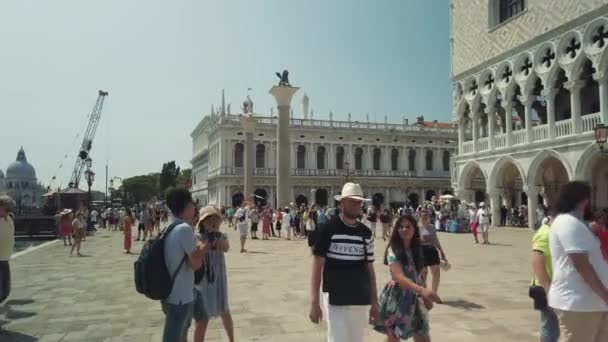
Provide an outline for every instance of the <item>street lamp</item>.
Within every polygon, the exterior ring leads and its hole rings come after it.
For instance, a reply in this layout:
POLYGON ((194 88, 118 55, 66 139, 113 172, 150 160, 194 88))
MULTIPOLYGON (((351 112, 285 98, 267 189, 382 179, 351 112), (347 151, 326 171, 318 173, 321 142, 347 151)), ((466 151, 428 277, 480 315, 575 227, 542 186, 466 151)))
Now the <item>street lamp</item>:
POLYGON ((92 159, 88 157, 85 161, 86 170, 85 175, 88 187, 88 200, 87 207, 88 211, 87 218, 87 231, 90 232, 94 230, 91 220, 91 210, 92 212, 91 203, 92 205, 91 196, 91 187, 94 181, 95 173, 91 170, 92 164, 92 159))
POLYGON ((594 133, 597 145, 599 146, 600 152, 600 153, 604 153, 608 154, 608 149, 606 150, 605 151, 604 147, 607 142, 608 138, 608 126, 602 123, 596 125, 594 129, 594 133))

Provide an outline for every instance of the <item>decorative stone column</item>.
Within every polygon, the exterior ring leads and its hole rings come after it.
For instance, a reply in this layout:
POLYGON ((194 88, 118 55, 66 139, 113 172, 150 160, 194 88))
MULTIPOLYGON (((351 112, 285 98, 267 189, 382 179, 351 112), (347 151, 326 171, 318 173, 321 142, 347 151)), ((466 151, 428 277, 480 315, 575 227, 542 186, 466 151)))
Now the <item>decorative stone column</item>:
POLYGON ((518 98, 524 105, 526 137, 526 143, 530 143, 533 142, 532 123, 532 117, 531 119, 532 111, 532 105, 535 100, 534 96, 530 95, 523 95, 518 98))
POLYGON ((580 90, 584 85, 584 81, 578 80, 574 80, 572 81, 568 81, 563 85, 570 91, 571 101, 571 108, 572 130, 572 134, 579 134, 582 130, 581 113, 580 90))
POLYGON ((251 114, 244 114, 241 119, 241 124, 245 132, 244 157, 244 168, 243 172, 244 178, 244 200, 254 200, 250 197, 253 193, 253 178, 255 158, 255 151, 253 139, 256 124, 256 120, 251 114))
POLYGON ((608 75, 603 71, 601 72, 597 72, 593 75, 594 79, 598 82, 599 88, 600 110, 601 122, 606 125, 608 125, 608 75))
POLYGON ((538 206, 538 197, 540 190, 538 186, 530 186, 523 189, 526 193, 528 200, 528 224, 530 229, 534 230, 537 219, 536 211, 538 206))
POLYGON ((315 205, 316 203, 316 193, 317 189, 313 189, 315 188, 311 189, 311 195, 310 195, 311 197, 309 203, 310 201, 311 205, 315 205))
POLYGON ((472 133, 473 147, 473 151, 475 154, 478 150, 479 130, 479 119, 478 106, 474 106, 474 113, 472 110, 473 116, 472 133))
POLYGON ((464 118, 461 118, 458 122, 458 152, 461 156, 462 155, 464 151, 462 146, 464 142, 465 136, 465 129, 464 118))
POLYGON ((492 102, 492 104, 485 107, 485 113, 487 114, 488 120, 488 143, 489 143, 488 147, 490 151, 494 149, 494 144, 495 124, 494 109, 494 105, 492 102))
POLYGON ((506 142, 507 146, 512 146, 512 130, 513 126, 512 119, 512 113, 513 105, 511 101, 505 100, 504 100, 502 105, 505 111, 505 123, 506 131, 505 129, 506 135, 506 142))
POLYGON ((499 193, 498 189, 494 188, 490 188, 488 192, 489 192, 490 202, 491 215, 492 223, 493 226, 499 226, 500 224, 500 210, 499 193))
POLYGON ((557 88, 550 88, 542 91, 541 93, 545 98, 546 102, 547 114, 548 134, 550 140, 555 138, 555 97, 557 93, 557 88))
POLYGON ((290 121, 290 114, 292 97, 299 88, 287 86, 275 86, 270 89, 269 93, 274 96, 277 103, 278 114, 277 137, 277 178, 277 207, 284 207, 289 204, 290 178, 290 129, 289 125, 290 121))

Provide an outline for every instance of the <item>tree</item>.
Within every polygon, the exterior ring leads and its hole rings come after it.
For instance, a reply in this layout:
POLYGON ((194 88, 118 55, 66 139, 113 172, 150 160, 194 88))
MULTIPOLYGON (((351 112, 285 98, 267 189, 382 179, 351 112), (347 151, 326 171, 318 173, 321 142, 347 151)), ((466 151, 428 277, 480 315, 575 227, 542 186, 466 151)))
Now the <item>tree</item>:
POLYGON ((177 184, 177 179, 180 174, 180 168, 176 165, 175 161, 171 161, 163 164, 159 180, 160 194, 164 194, 166 189, 170 187, 175 187, 177 184))
POLYGON ((136 203, 149 200, 153 197, 159 193, 159 173, 144 175, 140 175, 128 178, 123 180, 122 185, 124 191, 130 194, 132 200, 136 203))
POLYGON ((176 183, 177 187, 180 187, 188 189, 191 187, 192 181, 192 170, 190 169, 183 169, 177 179, 176 183))

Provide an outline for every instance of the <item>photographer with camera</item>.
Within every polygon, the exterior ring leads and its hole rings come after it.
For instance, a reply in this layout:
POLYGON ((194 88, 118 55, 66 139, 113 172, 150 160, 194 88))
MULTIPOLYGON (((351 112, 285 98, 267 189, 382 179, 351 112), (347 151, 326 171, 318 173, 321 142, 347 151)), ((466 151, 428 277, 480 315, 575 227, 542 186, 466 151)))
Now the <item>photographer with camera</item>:
POLYGON ((200 280, 195 287, 194 318, 196 322, 194 341, 197 342, 204 341, 209 319, 215 317, 221 317, 224 328, 228 336, 229 341, 234 341, 234 333, 232 317, 229 309, 228 298, 227 273, 224 253, 228 252, 229 248, 229 242, 227 236, 219 231, 222 220, 220 212, 214 206, 208 206, 201 209, 199 215, 200 218, 197 225, 199 239, 210 246, 209 252, 204 257, 203 267, 201 269, 202 276, 195 277, 195 281, 200 280))

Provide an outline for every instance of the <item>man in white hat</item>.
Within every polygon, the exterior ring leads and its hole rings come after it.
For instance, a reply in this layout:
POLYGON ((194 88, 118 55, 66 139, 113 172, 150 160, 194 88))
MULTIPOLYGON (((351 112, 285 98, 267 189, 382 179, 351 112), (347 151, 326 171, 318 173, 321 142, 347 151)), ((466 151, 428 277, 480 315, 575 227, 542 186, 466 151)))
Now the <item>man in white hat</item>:
POLYGON ((9 262, 15 244, 14 233, 14 224, 11 211, 15 204, 12 198, 6 195, 0 195, 0 304, 9 296, 11 284, 10 275, 10 267, 9 262))
POLYGON ((478 209, 476 214, 476 218, 478 225, 478 229, 482 234, 483 244, 490 244, 488 234, 489 234, 490 220, 490 213, 486 206, 485 202, 481 202, 478 209))
POLYGON ((320 302, 321 279, 323 282, 322 290, 326 311, 329 342, 362 342, 364 329, 368 324, 368 319, 373 322, 377 320, 378 310, 376 282, 374 266, 373 239, 371 230, 358 220, 364 200, 369 201, 363 197, 363 193, 359 184, 346 183, 340 195, 334 198, 340 202, 341 209, 340 214, 321 227, 313 249, 314 259, 313 263, 310 318, 313 323, 318 323, 322 317, 320 302))

